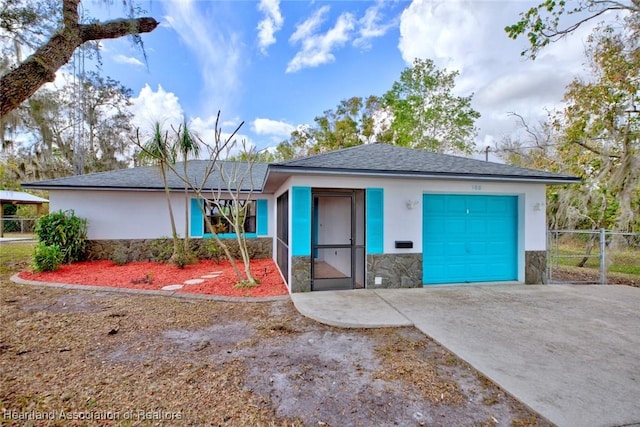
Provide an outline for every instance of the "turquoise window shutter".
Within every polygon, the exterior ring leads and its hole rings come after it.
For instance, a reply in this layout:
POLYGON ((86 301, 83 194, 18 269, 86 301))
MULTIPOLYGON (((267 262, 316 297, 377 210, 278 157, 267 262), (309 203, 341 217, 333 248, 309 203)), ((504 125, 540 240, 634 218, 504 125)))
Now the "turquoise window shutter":
POLYGON ((196 198, 192 198, 191 201, 190 224, 190 231, 191 237, 203 237, 204 231, 203 216, 201 210, 200 200, 196 198))
POLYGON ((382 254, 384 251, 384 190, 381 188, 368 188, 366 191, 366 252, 369 254, 382 254))
POLYGON ((294 256, 309 256, 311 253, 311 204, 312 200, 310 187, 293 187, 291 191, 292 201, 292 216, 291 214, 292 230, 291 236, 292 242, 291 254, 294 256))
POLYGON ((256 209, 257 210, 256 215, 257 226, 256 229, 257 235, 268 235, 268 200, 264 199, 258 199, 256 209))

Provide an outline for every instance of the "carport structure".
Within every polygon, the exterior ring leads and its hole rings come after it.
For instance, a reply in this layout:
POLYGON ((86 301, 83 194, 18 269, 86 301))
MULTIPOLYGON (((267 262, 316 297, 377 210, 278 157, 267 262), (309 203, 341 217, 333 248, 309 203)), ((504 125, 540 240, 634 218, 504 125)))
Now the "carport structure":
POLYGON ((48 200, 28 193, 18 191, 6 190, 0 190, 0 238, 4 237, 4 204, 25 205, 36 205, 37 213, 41 212, 42 205, 49 202, 48 200))

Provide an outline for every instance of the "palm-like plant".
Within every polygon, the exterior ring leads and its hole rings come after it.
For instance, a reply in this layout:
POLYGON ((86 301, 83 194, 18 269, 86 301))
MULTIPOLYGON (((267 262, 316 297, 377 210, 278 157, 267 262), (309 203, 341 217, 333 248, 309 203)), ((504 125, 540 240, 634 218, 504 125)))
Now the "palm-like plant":
POLYGON ((157 121, 153 125, 152 136, 141 146, 140 160, 144 162, 147 161, 158 166, 163 181, 171 225, 173 244, 173 250, 172 261, 179 261, 178 259, 180 252, 178 235, 171 202, 171 197, 167 177, 167 166, 175 164, 177 155, 175 145, 168 139, 168 132, 163 131, 161 123, 157 121))
MULTIPOLYGON (((189 129, 186 118, 176 132, 175 149, 179 154, 183 163, 183 171, 185 180, 190 180, 187 174, 188 170, 187 162, 191 158, 197 159, 200 153, 200 146, 197 140, 197 136, 189 129)), ((184 252, 188 258, 195 258, 190 256, 189 231, 189 186, 186 181, 184 185, 185 203, 185 217, 184 252)))

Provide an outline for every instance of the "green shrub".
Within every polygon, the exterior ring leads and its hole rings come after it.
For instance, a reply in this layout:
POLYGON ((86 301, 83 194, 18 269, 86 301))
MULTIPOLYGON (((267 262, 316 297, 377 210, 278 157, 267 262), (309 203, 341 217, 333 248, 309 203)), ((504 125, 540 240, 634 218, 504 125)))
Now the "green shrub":
POLYGON ((120 266, 123 265, 127 264, 129 262, 128 255, 126 251, 122 246, 117 246, 119 247, 116 247, 111 257, 111 261, 115 264, 120 266))
POLYGON ((33 260, 35 270, 39 272, 48 271, 57 271, 63 259, 63 253, 58 245, 47 245, 43 242, 40 242, 35 248, 33 260))
POLYGON ((187 251, 182 243, 178 245, 177 250, 172 255, 168 261, 181 269, 188 265, 192 265, 196 264, 200 261, 197 256, 193 251, 189 250, 187 251))
POLYGON ((47 246, 58 246, 63 256, 62 262, 69 263, 84 259, 86 247, 87 220, 77 217, 73 211, 57 211, 49 214, 40 218, 36 226, 35 232, 39 241, 43 243, 47 246))
POLYGON ((224 254, 221 247, 219 245, 214 239, 210 239, 206 244, 206 248, 210 258, 216 262, 216 264, 219 264, 222 258, 224 258, 224 254))
POLYGON ((153 240, 150 245, 150 250, 154 261, 161 262, 168 262, 173 254, 173 242, 170 238, 166 237, 161 237, 163 238, 153 240))

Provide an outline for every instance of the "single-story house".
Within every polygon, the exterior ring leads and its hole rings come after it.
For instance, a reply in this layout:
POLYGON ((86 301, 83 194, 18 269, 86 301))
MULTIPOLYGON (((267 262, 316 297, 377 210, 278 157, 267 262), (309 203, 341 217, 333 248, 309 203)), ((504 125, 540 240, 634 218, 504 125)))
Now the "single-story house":
MULTIPOLYGON (((546 269, 546 185, 580 182, 576 177, 383 144, 366 144, 359 146, 279 163, 255 164, 240 190, 252 193, 249 214, 245 221, 246 234, 258 255, 274 258, 291 293, 336 289, 416 287, 434 284, 512 281, 531 284, 544 282, 546 269)), ((123 242, 145 244, 171 234, 164 188, 158 167, 138 167, 128 169, 63 178, 24 184, 28 188, 48 190, 51 211, 73 209, 77 215, 88 219, 88 237, 93 245, 108 253, 108 248, 123 242)), ((197 197, 192 194, 185 197, 183 182, 175 175, 167 177, 178 231, 196 240, 210 238, 197 197)), ((218 235, 224 238, 234 237, 220 219, 218 210, 207 203, 206 213, 216 225, 218 235)), ((193 160, 187 162, 187 175, 201 183, 207 161, 193 160)), ((215 173, 203 186, 213 191, 226 188, 215 173)), ((248 164, 227 162, 222 166, 246 169, 248 164)))

